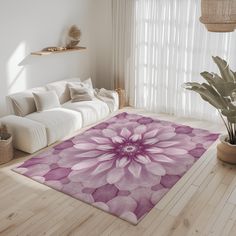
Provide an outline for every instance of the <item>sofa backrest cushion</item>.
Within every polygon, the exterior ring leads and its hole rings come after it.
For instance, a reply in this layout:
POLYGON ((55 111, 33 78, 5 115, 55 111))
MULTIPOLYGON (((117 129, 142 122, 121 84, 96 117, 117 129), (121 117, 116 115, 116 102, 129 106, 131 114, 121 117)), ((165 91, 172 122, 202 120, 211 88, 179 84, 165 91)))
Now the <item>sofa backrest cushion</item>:
POLYGON ((70 95, 71 99, 73 99, 71 95, 71 88, 75 88, 73 87, 80 88, 78 87, 83 88, 87 88, 89 90, 90 94, 94 96, 94 91, 92 82, 91 78, 89 78, 81 82, 75 81, 71 81, 67 83, 67 85, 70 91, 70 95))
POLYGON ((72 87, 76 86, 79 87, 77 86, 84 87, 88 88, 92 90, 93 90, 93 86, 91 78, 89 78, 83 81, 68 81, 67 84, 69 88, 72 87))
POLYGON ((38 112, 39 112, 50 109, 55 108, 61 107, 59 99, 55 91, 53 90, 50 91, 40 92, 33 92, 33 94, 35 102, 36 107, 38 112))
POLYGON ((92 79, 90 78, 87 79, 83 81, 82 82, 82 83, 87 85, 90 89, 93 89, 92 79))
POLYGON ((31 113, 36 112, 36 107, 34 99, 32 92, 46 91, 46 88, 44 87, 37 87, 39 88, 35 88, 21 92, 13 94, 7 96, 7 100, 11 102, 7 102, 13 107, 10 110, 14 112, 15 115, 23 117, 31 113))
POLYGON ((60 103, 63 104, 71 99, 70 97, 70 93, 69 89, 67 85, 68 82, 80 82, 80 79, 78 78, 70 78, 72 79, 68 79, 54 82, 46 85, 47 89, 50 90, 54 90, 59 98, 60 103))

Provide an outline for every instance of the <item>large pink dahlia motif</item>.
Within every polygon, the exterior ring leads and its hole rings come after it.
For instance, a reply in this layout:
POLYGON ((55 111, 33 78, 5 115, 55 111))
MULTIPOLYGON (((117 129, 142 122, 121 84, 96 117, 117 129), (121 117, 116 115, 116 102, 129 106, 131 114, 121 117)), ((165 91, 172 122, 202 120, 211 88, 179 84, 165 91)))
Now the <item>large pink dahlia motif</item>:
POLYGON ((218 134, 213 134, 206 130, 196 129, 186 126, 141 116, 136 114, 122 113, 52 148, 48 151, 44 152, 25 162, 13 170, 37 181, 95 206, 122 218, 134 224, 138 223, 158 202, 181 177, 218 137, 218 134))

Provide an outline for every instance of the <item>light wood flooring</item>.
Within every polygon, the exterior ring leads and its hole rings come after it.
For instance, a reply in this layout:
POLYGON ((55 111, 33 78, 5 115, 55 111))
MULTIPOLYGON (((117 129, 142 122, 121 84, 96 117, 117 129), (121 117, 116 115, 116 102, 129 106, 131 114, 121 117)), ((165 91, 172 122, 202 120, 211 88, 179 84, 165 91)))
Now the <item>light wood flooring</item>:
MULTIPOLYGON (((202 157, 151 211, 136 227, 127 222, 64 194, 47 187, 13 172, 9 169, 31 157, 21 153, 16 156, 20 157, 10 163, 0 166, 0 235, 17 235, 21 236, 30 235, 34 236, 43 235, 81 235, 85 236, 96 235, 107 235, 118 236, 116 235, 133 236, 146 235, 165 236, 176 235, 180 236, 191 235, 210 235, 217 236, 236 235, 236 167, 223 164, 216 159, 216 142, 202 157)), ((222 126, 190 119, 186 119, 178 118, 161 114, 155 116, 159 118, 210 130, 220 132, 224 130, 222 126)), ((154 115, 140 111, 139 114, 154 115)), ((131 108, 130 112, 135 112, 131 108)))

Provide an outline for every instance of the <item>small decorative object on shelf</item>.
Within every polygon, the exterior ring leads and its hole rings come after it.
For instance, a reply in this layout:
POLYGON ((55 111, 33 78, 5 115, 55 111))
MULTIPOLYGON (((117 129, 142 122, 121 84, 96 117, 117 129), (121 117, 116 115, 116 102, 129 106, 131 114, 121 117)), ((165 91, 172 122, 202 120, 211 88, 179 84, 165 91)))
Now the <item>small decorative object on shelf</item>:
POLYGON ((9 134, 5 125, 1 125, 3 126, 0 126, 0 164, 3 164, 8 162, 13 159, 14 154, 13 149, 12 138, 11 134, 9 134))
POLYGON ((115 90, 118 94, 119 98, 119 108, 121 109, 126 106, 126 93, 124 89, 119 88, 115 90))
POLYGON ((75 48, 79 44, 81 36, 81 31, 76 25, 72 25, 69 30, 68 33, 67 43, 66 47, 67 49, 71 49, 75 48))
POLYGON ((78 45, 80 41, 81 35, 82 35, 81 31, 76 25, 72 25, 69 29, 67 36, 66 43, 65 41, 64 46, 55 46, 47 47, 43 49, 40 51, 32 52, 31 55, 42 56, 51 55, 51 54, 67 52, 76 51, 86 49, 86 47, 79 47, 78 45))
POLYGON ((43 51, 48 52, 52 52, 61 51, 68 49, 65 47, 47 47, 43 49, 41 50, 43 51))

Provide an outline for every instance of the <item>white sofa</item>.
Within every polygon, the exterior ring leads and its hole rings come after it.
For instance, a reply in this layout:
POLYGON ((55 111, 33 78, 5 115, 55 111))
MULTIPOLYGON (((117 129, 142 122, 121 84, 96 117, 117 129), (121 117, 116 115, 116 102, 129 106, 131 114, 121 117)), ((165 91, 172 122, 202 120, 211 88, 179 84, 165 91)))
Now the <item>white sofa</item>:
POLYGON ((70 99, 70 95, 67 83, 73 81, 79 81, 78 77, 73 79, 54 82, 49 84, 44 87, 36 88, 7 96, 7 102, 11 111, 12 115, 7 116, 0 119, 1 123, 6 125, 13 136, 13 142, 15 148, 28 153, 33 153, 64 138, 64 137, 72 134, 83 127, 90 125, 104 118, 118 109, 119 105, 118 94, 114 91, 109 91, 109 97, 95 92, 96 96, 90 101, 74 102, 72 103, 70 99), (54 108, 42 111, 43 112, 37 112, 33 95, 32 93, 36 91, 47 91, 50 90, 55 90, 61 104, 61 107, 54 108))

